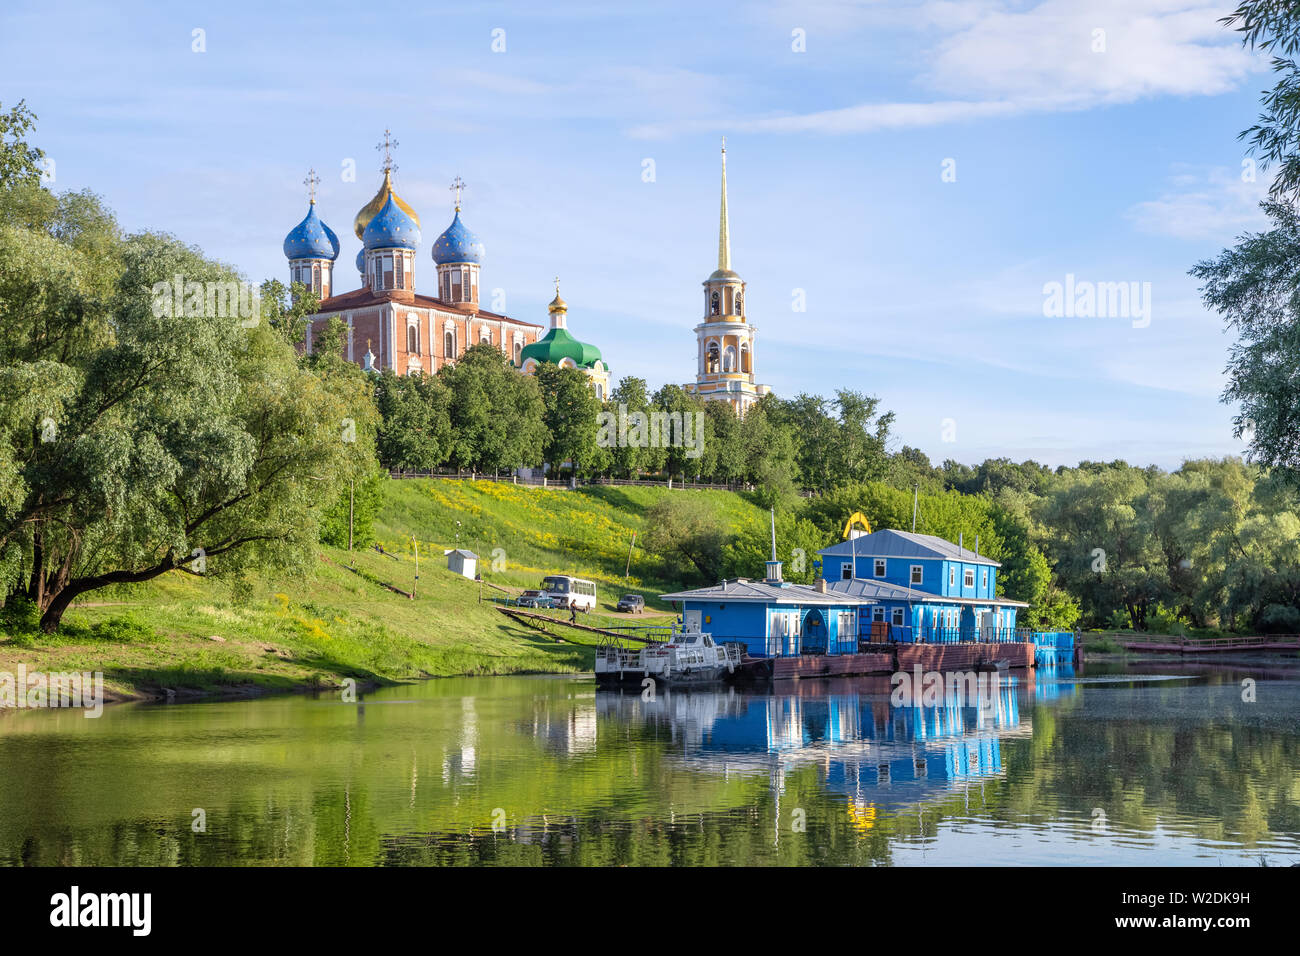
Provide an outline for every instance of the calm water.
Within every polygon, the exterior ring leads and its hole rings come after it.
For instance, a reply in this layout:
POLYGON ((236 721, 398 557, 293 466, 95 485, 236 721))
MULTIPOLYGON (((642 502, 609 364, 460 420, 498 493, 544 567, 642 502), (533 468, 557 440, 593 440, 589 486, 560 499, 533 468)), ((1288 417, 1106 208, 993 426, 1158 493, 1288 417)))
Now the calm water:
POLYGON ((590 678, 525 677, 441 680, 369 694, 360 704, 298 697, 231 703, 113 706, 97 720, 72 712, 0 711, 0 863, 7 864, 816 864, 1155 864, 1284 865, 1300 861, 1300 668, 1294 659, 1197 665, 1162 659, 1075 676, 1067 669, 1006 685, 985 708, 955 697, 930 707, 892 707, 887 679, 807 683, 777 695, 720 691, 662 692, 651 702, 638 693, 598 692, 590 678), (1255 679, 1255 703, 1241 701, 1244 677, 1255 679), (193 832, 194 810, 206 814, 206 832, 193 832))

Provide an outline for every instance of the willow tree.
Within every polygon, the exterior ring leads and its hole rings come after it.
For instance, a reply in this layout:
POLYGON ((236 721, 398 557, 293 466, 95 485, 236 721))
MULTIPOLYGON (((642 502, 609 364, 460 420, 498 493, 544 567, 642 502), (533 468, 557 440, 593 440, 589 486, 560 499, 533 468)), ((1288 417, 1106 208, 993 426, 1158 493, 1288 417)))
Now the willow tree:
POLYGON ((302 367, 291 345, 258 315, 232 307, 228 292, 238 295, 237 276, 171 237, 149 233, 120 238, 109 214, 89 198, 74 208, 33 194, 31 185, 9 185, 0 194, 0 430, 0 594, 35 603, 43 630, 55 630, 72 601, 101 587, 147 581, 170 571, 208 575, 305 564, 316 546, 319 509, 336 499, 349 465, 359 409, 356 396, 302 367), (68 229, 57 213, 77 215, 85 228, 68 229), (53 209, 53 218, 29 213, 53 209))

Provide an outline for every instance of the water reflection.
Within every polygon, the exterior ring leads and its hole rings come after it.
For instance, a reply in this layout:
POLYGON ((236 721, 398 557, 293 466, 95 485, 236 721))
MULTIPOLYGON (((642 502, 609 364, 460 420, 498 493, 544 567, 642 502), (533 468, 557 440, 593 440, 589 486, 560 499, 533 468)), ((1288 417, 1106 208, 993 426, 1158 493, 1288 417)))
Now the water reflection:
POLYGON ((382 691, 353 706, 331 698, 109 708, 98 721, 58 712, 0 712, 0 864, 194 864, 401 865, 405 864, 642 865, 953 863, 1142 863, 1281 864, 1300 860, 1300 678, 1286 662, 1143 662, 1076 673, 1067 660, 1001 684, 984 699, 946 687, 937 699, 894 706, 888 679, 862 678, 785 684, 772 693, 734 689, 640 692, 597 691, 590 679, 539 677, 445 680, 382 691), (208 829, 194 833, 191 812, 204 808, 208 829), (1243 702, 1242 681, 1256 680, 1254 702, 1243 702))

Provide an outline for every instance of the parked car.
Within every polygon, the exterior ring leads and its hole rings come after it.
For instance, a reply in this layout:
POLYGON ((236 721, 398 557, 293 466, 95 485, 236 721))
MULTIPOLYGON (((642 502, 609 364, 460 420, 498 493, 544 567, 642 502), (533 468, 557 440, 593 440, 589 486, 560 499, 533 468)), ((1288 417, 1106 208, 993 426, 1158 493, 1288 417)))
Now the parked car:
POLYGON ((636 594, 627 594, 621 597, 617 605, 616 610, 620 612, 633 613, 643 613, 645 608, 645 602, 643 596, 636 594))
POLYGON ((534 608, 550 608, 554 606, 551 598, 540 590, 533 589, 523 591, 516 600, 516 606, 534 608))

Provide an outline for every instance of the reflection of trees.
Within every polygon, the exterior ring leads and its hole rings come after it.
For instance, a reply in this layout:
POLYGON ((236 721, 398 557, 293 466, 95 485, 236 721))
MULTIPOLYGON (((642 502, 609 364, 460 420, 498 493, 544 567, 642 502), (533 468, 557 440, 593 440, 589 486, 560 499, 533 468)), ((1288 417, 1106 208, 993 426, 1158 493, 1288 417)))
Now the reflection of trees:
MULTIPOLYGON (((1088 707, 1113 691, 1092 691, 1032 712, 1033 737, 1001 739, 1002 776, 985 778, 962 791, 939 786, 919 803, 890 807, 867 787, 858 798, 872 813, 850 813, 850 797, 827 781, 827 769, 817 762, 782 765, 779 789, 762 773, 741 774, 681 759, 735 712, 733 703, 698 694, 661 702, 657 717, 634 695, 604 709, 563 682, 549 682, 534 694, 480 699, 472 716, 449 681, 445 708, 430 725, 430 710, 367 705, 363 721, 353 707, 251 704, 212 710, 200 733, 193 722, 124 719, 92 728, 84 738, 62 726, 56 734, 8 732, 0 737, 0 767, 35 767, 38 783, 0 785, 0 864, 293 865, 447 864, 720 865, 761 863, 831 865, 889 863, 899 842, 930 841, 944 825, 972 817, 1010 824, 1077 818, 1085 841, 1093 807, 1104 809, 1110 831, 1150 831, 1156 823, 1205 839, 1255 844, 1274 832, 1300 833, 1300 743, 1291 726, 1233 720, 1229 706, 1194 719, 1117 715, 1088 707), (208 833, 190 832, 190 809, 208 809, 208 833), (792 831, 794 809, 806 813, 806 833, 792 831), (504 832, 491 829, 496 809, 504 810, 504 832)), ((863 701, 862 731, 874 708, 863 701)), ((837 744, 824 740, 833 761, 837 744)))

